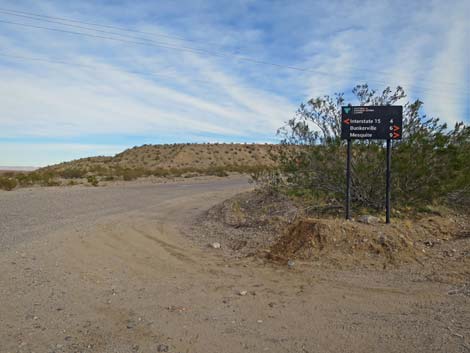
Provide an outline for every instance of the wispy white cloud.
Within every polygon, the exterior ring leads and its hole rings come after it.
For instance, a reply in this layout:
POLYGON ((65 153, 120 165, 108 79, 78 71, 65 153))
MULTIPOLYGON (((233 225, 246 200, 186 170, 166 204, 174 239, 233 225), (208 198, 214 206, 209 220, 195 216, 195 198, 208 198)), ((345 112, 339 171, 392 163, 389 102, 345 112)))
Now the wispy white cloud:
MULTIPOLYGON (((367 82, 373 87, 381 89, 387 85, 404 87, 410 99, 422 99, 425 103, 426 111, 429 115, 438 116, 450 123, 466 119, 465 112, 468 103, 466 99, 470 94, 470 83, 463 78, 470 69, 470 63, 468 54, 470 50, 469 23, 465 17, 470 13, 470 1, 453 1, 451 6, 441 1, 395 2, 374 2, 366 1, 360 11, 353 10, 360 5, 353 1, 348 3, 352 7, 342 7, 338 4, 330 6, 329 11, 337 14, 338 21, 330 26, 336 28, 325 42, 319 39, 308 42, 303 50, 312 54, 308 64, 318 69, 321 73, 311 75, 309 89, 312 95, 330 94, 339 91, 348 91, 353 84, 367 82)), ((331 20, 331 16, 326 16, 326 20, 331 20)))
MULTIPOLYGON (((453 6, 437 1, 322 1, 318 2, 300 1, 293 5, 279 2, 255 1, 232 2, 192 1, 178 3, 163 1, 158 3, 125 1, 109 3, 92 1, 70 2, 21 0, 12 5, 15 9, 133 29, 153 34, 126 33, 169 43, 174 46, 195 47, 210 51, 237 53, 245 57, 308 69, 299 71, 238 60, 232 56, 220 56, 188 50, 177 50, 21 27, 0 23, 0 52, 18 56, 60 59, 74 64, 64 65, 0 57, 0 148, 16 141, 27 144, 38 139, 52 147, 56 141, 83 141, 98 154, 100 144, 123 146, 142 143, 144 138, 156 141, 182 140, 199 141, 267 141, 275 139, 275 130, 293 115, 300 102, 314 96, 349 90, 357 83, 367 82, 380 89, 387 85, 403 85, 410 93, 410 98, 424 98, 427 114, 439 116, 450 123, 463 119, 470 89, 468 80, 461 80, 469 71, 469 25, 465 14, 470 13, 468 0, 453 0, 453 6)), ((63 159, 75 156, 75 142, 61 146, 63 159)), ((39 24, 39 22, 0 14, 0 19, 39 24)), ((27 158, 45 160, 33 149, 27 158)), ((21 144, 13 143, 9 148, 9 158, 15 158, 13 147, 21 144)), ((64 28, 58 25, 42 23, 46 27, 64 28)), ((21 161, 25 149, 15 155, 21 161)), ((5 158, 2 152, 0 164, 7 164, 5 158)), ((92 34, 97 32, 80 30, 92 34)))

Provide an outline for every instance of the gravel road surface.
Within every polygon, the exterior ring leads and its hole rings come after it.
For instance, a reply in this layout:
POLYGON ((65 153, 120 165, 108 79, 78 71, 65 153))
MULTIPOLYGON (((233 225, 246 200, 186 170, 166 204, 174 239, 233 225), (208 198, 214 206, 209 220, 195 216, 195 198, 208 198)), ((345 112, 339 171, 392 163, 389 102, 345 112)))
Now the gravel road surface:
POLYGON ((296 353, 333 352, 470 352, 470 299, 463 290, 450 293, 453 284, 436 281, 410 274, 405 271, 373 271, 359 268, 346 271, 317 269, 313 263, 297 263, 292 267, 276 265, 254 258, 230 259, 223 256, 221 251, 204 244, 204 233, 197 245, 187 234, 198 215, 223 200, 251 188, 245 177, 162 184, 134 183, 95 188, 87 187, 39 188, 0 193, 0 353, 144 353, 167 352, 183 353, 288 352, 296 353))
POLYGON ((159 184, 151 184, 129 183, 124 186, 120 185, 105 187, 60 187, 21 189, 14 192, 0 192, 0 248, 7 248, 19 243, 43 236, 64 226, 90 226, 103 217, 148 209, 168 200, 196 194, 201 194, 213 192, 226 192, 242 190, 250 187, 247 178, 228 178, 226 179, 210 179, 206 180, 159 184))

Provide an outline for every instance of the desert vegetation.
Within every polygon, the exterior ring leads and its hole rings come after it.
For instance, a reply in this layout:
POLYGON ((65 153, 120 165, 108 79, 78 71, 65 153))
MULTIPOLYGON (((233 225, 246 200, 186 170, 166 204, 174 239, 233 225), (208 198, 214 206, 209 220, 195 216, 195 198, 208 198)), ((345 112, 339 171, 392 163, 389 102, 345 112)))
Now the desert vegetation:
MULTIPOLYGON (((393 206, 397 213, 405 211, 420 212, 443 206, 467 211, 470 201, 470 127, 461 122, 449 127, 437 118, 430 118, 422 113, 423 102, 417 100, 404 104, 404 134, 402 140, 393 141, 392 184, 392 198, 393 206)), ((314 208, 323 205, 327 208, 340 208, 344 205, 345 180, 346 141, 340 139, 341 120, 341 106, 347 105, 344 94, 336 94, 332 97, 328 96, 315 98, 300 106, 295 117, 289 120, 277 133, 282 137, 282 146, 298 146, 294 149, 282 148, 276 158, 278 168, 253 174, 253 179, 268 193, 282 193, 303 199, 314 208)), ((384 208, 385 168, 386 149, 384 141, 374 140, 367 141, 355 140, 353 144, 352 169, 352 202, 356 209, 377 212, 384 208)), ((370 89, 367 85, 358 85, 352 91, 359 105, 393 105, 407 96, 400 86, 394 90, 387 88, 381 92, 370 89)))
MULTIPOLYGON (((332 96, 320 97, 301 105, 296 115, 277 131, 282 138, 279 151, 273 158, 276 163, 274 167, 254 172, 252 177, 258 188, 227 200, 209 210, 201 222, 200 234, 204 234, 204 240, 219 243, 227 256, 253 256, 291 267, 296 265, 294 260, 313 262, 317 265, 335 268, 382 268, 407 266, 421 272, 438 268, 467 281, 470 226, 469 208, 470 200, 470 127, 462 123, 448 126, 436 118, 430 118, 421 113, 423 104, 420 100, 404 103, 403 140, 393 141, 392 176, 392 224, 385 224, 385 188, 386 142, 377 140, 353 140, 352 157, 352 190, 353 216, 351 221, 344 219, 346 179, 346 141, 341 140, 341 107, 347 105, 344 93, 332 96)), ((352 90, 357 102, 353 105, 396 105, 407 96, 401 87, 378 92, 360 84, 352 90)))
POLYGON ((73 185, 80 184, 98 186, 104 182, 117 181, 129 181, 147 177, 164 178, 170 178, 181 177, 186 178, 203 175, 222 177, 227 176, 231 173, 256 174, 274 167, 276 157, 279 153, 280 146, 276 145, 242 144, 182 144, 160 145, 145 145, 129 149, 112 157, 101 156, 85 158, 50 166, 28 173, 17 173, 11 172, 0 175, 0 190, 11 190, 18 187, 24 187, 36 185, 41 186, 73 185))

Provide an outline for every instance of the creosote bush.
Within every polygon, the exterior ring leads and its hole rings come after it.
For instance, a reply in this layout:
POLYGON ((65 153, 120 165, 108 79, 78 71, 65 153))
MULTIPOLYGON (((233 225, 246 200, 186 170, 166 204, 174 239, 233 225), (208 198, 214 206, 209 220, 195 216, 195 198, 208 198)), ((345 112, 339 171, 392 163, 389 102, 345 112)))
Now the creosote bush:
MULTIPOLYGON (((459 207, 470 204, 470 127, 460 122, 451 128, 436 118, 430 118, 420 113, 423 103, 419 100, 404 104, 403 140, 393 141, 392 166, 392 201, 395 208, 420 209, 432 204, 448 202, 450 206, 459 207)), ((344 94, 335 94, 334 97, 326 96, 313 99, 301 105, 295 117, 290 120, 278 132, 285 147, 278 156, 279 170, 253 174, 254 180, 270 191, 283 192, 296 195, 303 195, 317 201, 325 201, 344 205, 346 142, 340 139, 341 119, 341 106, 346 105, 344 94)), ((356 140, 353 144, 352 167, 352 202, 358 207, 374 210, 383 209, 385 188, 385 141, 373 140, 364 141, 356 140)), ((398 87, 393 91, 388 87, 382 92, 373 91, 366 85, 358 85, 352 91, 357 100, 358 105, 390 105, 399 104, 406 96, 402 88, 398 87)))
POLYGON ((87 172, 86 170, 77 168, 68 168, 58 173, 60 177, 67 179, 73 179, 82 178, 86 176, 87 172))
POLYGON ((0 176, 0 189, 6 190, 9 191, 14 189, 18 184, 17 180, 15 178, 9 177, 4 177, 0 176))
POLYGON ((91 175, 87 177, 87 179, 88 183, 95 187, 99 185, 99 182, 95 175, 91 175))

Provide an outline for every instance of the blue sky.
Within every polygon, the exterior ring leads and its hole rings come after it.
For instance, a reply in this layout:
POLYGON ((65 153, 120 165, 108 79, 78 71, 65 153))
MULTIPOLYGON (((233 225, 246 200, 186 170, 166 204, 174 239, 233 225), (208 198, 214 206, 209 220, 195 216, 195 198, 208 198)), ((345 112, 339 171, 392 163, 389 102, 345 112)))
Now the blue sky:
POLYGON ((463 120, 470 123, 470 0, 428 1, 367 1, 256 1, 252 0, 232 1, 199 0, 185 1, 60 1, 2 0, 0 6, 0 165, 25 165, 40 166, 91 155, 112 155, 132 146, 147 143, 199 142, 276 142, 275 130, 293 116, 300 103, 312 97, 337 92, 349 92, 356 83, 368 83, 372 88, 382 89, 387 85, 403 85, 411 99, 423 99, 426 114, 439 117, 450 124, 463 120), (26 13, 79 21, 73 22, 30 15, 26 13), (132 31, 122 31, 113 27, 127 28, 132 31), (100 27, 80 22, 106 25, 100 27), (79 35, 64 31, 84 33, 79 35))

